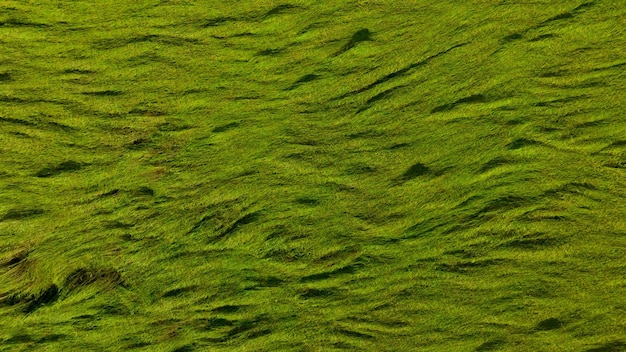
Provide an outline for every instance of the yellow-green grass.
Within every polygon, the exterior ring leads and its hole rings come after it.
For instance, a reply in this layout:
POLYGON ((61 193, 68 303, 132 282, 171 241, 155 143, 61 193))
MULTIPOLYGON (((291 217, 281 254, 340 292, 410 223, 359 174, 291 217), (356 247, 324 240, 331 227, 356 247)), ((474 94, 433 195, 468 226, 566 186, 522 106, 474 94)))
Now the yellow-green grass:
POLYGON ((148 1, 4 1, 0 8, 0 351, 142 350, 147 351, 322 351, 345 350, 399 351, 619 351, 626 349, 626 75, 626 4, 611 0, 509 1, 148 1))

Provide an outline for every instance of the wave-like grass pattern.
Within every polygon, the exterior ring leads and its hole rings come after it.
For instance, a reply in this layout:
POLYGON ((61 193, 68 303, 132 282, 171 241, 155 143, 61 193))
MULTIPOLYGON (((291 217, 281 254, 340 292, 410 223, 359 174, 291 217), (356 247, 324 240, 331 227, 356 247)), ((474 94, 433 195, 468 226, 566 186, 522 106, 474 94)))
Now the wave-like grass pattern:
POLYGON ((621 351, 626 349, 626 156, 625 3, 618 1, 323 1, 69 1, 36 3, 8 0, 0 4, 0 351, 231 351, 621 351))

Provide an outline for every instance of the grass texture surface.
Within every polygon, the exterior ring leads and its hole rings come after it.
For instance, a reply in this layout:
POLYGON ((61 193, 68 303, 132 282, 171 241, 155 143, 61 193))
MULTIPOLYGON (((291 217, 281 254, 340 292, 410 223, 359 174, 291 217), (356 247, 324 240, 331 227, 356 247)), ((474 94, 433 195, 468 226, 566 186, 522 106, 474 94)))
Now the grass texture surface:
POLYGON ((0 351, 579 351, 612 352, 626 349, 626 3, 618 0, 458 1, 448 0, 242 1, 7 1, 0 2, 0 351))

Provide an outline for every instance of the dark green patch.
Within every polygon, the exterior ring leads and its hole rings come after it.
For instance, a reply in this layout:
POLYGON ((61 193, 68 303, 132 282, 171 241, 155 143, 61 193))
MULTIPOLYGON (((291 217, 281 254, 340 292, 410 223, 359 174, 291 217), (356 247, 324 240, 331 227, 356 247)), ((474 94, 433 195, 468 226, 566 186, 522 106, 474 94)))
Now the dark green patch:
POLYGON ((362 42, 371 40, 371 32, 367 28, 363 28, 354 33, 348 42, 336 53, 333 55, 336 56, 342 54, 347 51, 353 48, 358 44, 362 42))
POLYGON ((536 330, 544 331, 551 330, 559 329, 565 325, 562 321, 556 318, 549 318, 539 322, 536 326, 536 330))
POLYGON ((264 49, 259 51, 255 54, 258 56, 270 56, 278 54, 284 50, 281 49, 264 49))
POLYGON ((231 224, 222 228, 218 229, 217 233, 207 239, 208 243, 214 243, 219 241, 228 235, 234 232, 244 225, 252 223, 258 220, 262 212, 257 211, 246 214, 231 224))
POLYGON ((611 122, 607 119, 603 118, 598 118, 600 119, 585 122, 577 124, 573 127, 578 128, 587 128, 601 126, 602 126, 607 124, 611 122))
POLYGON ((0 262, 0 268, 5 267, 11 267, 21 263, 25 261, 28 256, 30 252, 28 251, 21 251, 0 262))
POLYGON ((262 287, 260 288, 267 287, 278 287, 284 283, 284 280, 281 279, 277 277, 272 276, 257 278, 257 287, 262 287))
POLYGON ((139 186, 134 193, 139 196, 154 196, 155 194, 154 190, 152 188, 145 186, 139 186))
POLYGON ((337 100, 356 94, 364 92, 373 88, 380 84, 388 81, 392 79, 406 75, 410 71, 417 68, 424 66, 432 60, 441 56, 455 49, 466 45, 470 43, 462 43, 453 46, 448 49, 438 53, 430 56, 418 62, 413 63, 401 69, 386 75, 378 79, 374 82, 366 86, 355 91, 344 94, 338 97, 333 98, 332 100, 337 100))
POLYGON ((513 33, 502 38, 502 42, 505 43, 511 42, 512 41, 519 40, 523 38, 522 34, 518 33, 513 33))
POLYGON ((296 201, 297 203, 305 205, 319 205, 319 200, 314 198, 303 197, 301 198, 297 198, 296 201))
POLYGON ((368 109, 375 103, 378 101, 388 98, 393 92, 405 86, 398 86, 386 90, 375 95, 367 100, 364 106, 360 108, 357 112, 357 114, 364 111, 368 109))
POLYGON ((193 127, 193 126, 177 121, 168 121, 158 126, 158 130, 162 132, 176 132, 180 131, 187 130, 193 127))
POLYGON ((401 177, 404 181, 409 180, 428 174, 431 170, 425 164, 421 163, 418 162, 410 167, 405 171, 401 177))
POLYGON ((619 68, 621 69, 622 67, 626 66, 626 62, 622 62, 624 63, 620 63, 608 66, 609 67, 598 67, 593 69, 592 71, 600 71, 612 69, 619 68))
POLYGON ((402 148, 405 148, 411 145, 408 143, 396 143, 385 149, 394 150, 402 148))
POLYGON ((504 196, 500 196, 488 202, 477 214, 483 214, 491 212, 501 212, 512 209, 520 207, 528 203, 530 201, 525 197, 516 196, 510 195, 506 195, 504 196))
POLYGON ((232 17, 225 17, 221 16, 211 19, 207 20, 199 26, 204 28, 209 27, 213 27, 222 25, 226 23, 226 22, 233 21, 236 19, 232 17))
POLYGON ((506 145, 506 148, 510 150, 515 150, 523 148, 529 146, 541 145, 541 142, 536 141, 531 139, 523 138, 519 138, 514 140, 506 145))
POLYGON ((44 209, 37 208, 25 209, 15 208, 9 210, 5 215, 0 218, 0 221, 13 220, 21 220, 40 215, 44 213, 44 209))
POLYGON ((23 98, 6 95, 2 94, 4 95, 0 95, 0 102, 13 103, 32 103, 37 102, 42 100, 34 99, 25 99, 23 98))
POLYGON ((620 169, 626 168, 626 160, 622 160, 624 161, 611 161, 603 163, 602 165, 606 167, 620 169))
POLYGON ((50 304, 56 301, 59 295, 59 289, 55 284, 51 284, 46 290, 37 295, 33 295, 29 300, 29 304, 22 310, 25 314, 31 313, 39 308, 44 305, 50 304))
POLYGON ((562 241, 549 236, 543 233, 535 233, 527 235, 517 238, 511 239, 505 242, 497 247, 530 250, 535 250, 543 248, 560 244, 562 241))
POLYGON ((299 79, 286 89, 287 90, 292 90, 298 87, 300 84, 313 81, 319 78, 321 76, 317 74, 307 74, 303 76, 299 78, 299 79))
POLYGON ((354 345, 349 343, 345 341, 337 341, 339 342, 334 342, 332 345, 334 348, 342 350, 355 351, 359 350, 359 348, 354 345))
POLYGON ((584 194, 585 191, 593 190, 597 190, 596 186, 590 183, 586 182, 569 182, 562 185, 545 191, 543 195, 550 196, 561 195, 566 193, 571 194, 584 194))
POLYGON ((433 234, 435 230, 440 228, 445 225, 441 223, 434 223, 433 219, 428 219, 415 224, 407 228, 408 235, 406 235, 401 239, 412 239, 419 238, 423 236, 433 234))
MULTIPOLYGON (((173 35, 151 34, 141 35, 128 38, 110 38, 97 41, 93 46, 98 49, 107 49, 124 47, 131 44, 144 43, 157 43, 174 46, 180 46, 192 44, 199 44, 201 40, 194 38, 186 38, 173 35)), ((160 56, 153 53, 149 53, 146 55, 152 55, 154 61, 163 61, 160 56)))
POLYGON ((195 232, 204 227, 208 224, 210 220, 214 219, 214 215, 212 214, 208 215, 206 215, 201 218, 187 233, 188 234, 195 232))
POLYGON ((301 298, 306 299, 325 298, 335 296, 337 293, 336 289, 326 288, 322 289, 312 288, 306 288, 300 296, 301 298))
POLYGON ((303 83, 312 81, 320 77, 320 75, 316 74, 306 74, 298 79, 295 83, 303 83))
POLYGON ((345 136, 349 139, 366 138, 372 138, 384 136, 384 132, 374 129, 368 129, 370 130, 361 131, 354 133, 352 133, 345 136))
POLYGON ((118 189, 112 189, 112 190, 99 195, 98 197, 106 197, 118 194, 120 190, 118 189))
POLYGON ((546 34, 540 35, 536 37, 529 39, 529 42, 533 42, 540 41, 542 40, 556 37, 556 35, 549 33, 550 34, 546 34))
POLYGON ((226 326, 230 326, 234 325, 234 321, 222 318, 210 318, 203 321, 204 329, 206 330, 210 330, 226 326))
POLYGON ((36 341, 29 335, 27 334, 16 334, 7 339, 2 342, 7 345, 16 344, 31 343, 36 341))
POLYGON ((353 256, 361 251, 361 249, 357 247, 351 247, 329 252, 323 255, 316 260, 315 263, 322 264, 327 264, 327 262, 335 262, 342 261, 353 256))
POLYGON ((477 103, 486 102, 487 100, 485 96, 481 94, 476 94, 463 98, 459 99, 455 102, 438 106, 432 109, 431 112, 432 113, 442 112, 454 109, 457 105, 469 103, 477 103))
POLYGON ((145 116, 163 116, 167 114, 166 112, 156 109, 152 108, 138 107, 134 107, 129 111, 129 115, 130 114, 145 116))
POLYGON ((356 264, 347 265, 343 267, 333 270, 311 275, 305 276, 300 279, 301 282, 310 282, 324 280, 336 277, 340 275, 348 274, 352 274, 356 273, 358 269, 362 268, 364 265, 361 263, 354 263, 356 264))
POLYGON ((580 95, 578 96, 570 96, 562 98, 546 101, 536 102, 532 104, 532 106, 541 107, 560 107, 572 102, 578 101, 582 99, 588 98, 588 96, 584 95, 580 95))
POLYGON ((503 260, 497 259, 484 259, 482 260, 477 260, 461 261, 450 263, 442 263, 435 266, 436 270, 447 272, 460 273, 465 273, 481 269, 487 269, 494 270, 490 267, 503 263, 503 260))
POLYGON ((2 72, 4 73, 0 73, 0 82, 4 82, 13 81, 12 75, 11 74, 7 72, 2 72))
POLYGON ((44 28, 49 27, 49 25, 48 24, 32 22, 31 21, 15 18, 9 18, 5 20, 0 22, 0 27, 23 27, 44 28))
POLYGON ((80 268, 75 270, 66 277, 63 285, 64 291, 68 292, 90 285, 97 283, 106 286, 123 286, 123 280, 120 272, 114 269, 98 268, 80 268))
POLYGON ((70 336, 63 334, 50 334, 43 337, 37 341, 38 343, 55 342, 65 339, 66 339, 70 336))
POLYGON ((13 306, 24 302, 27 300, 27 296, 18 293, 15 293, 11 294, 7 294, 3 296, 0 296, 0 306, 13 306))
POLYGON ((281 262, 285 262, 290 263, 295 262, 301 260, 304 256, 299 250, 295 249, 272 249, 267 252, 262 258, 266 259, 270 259, 281 262))
POLYGON ((475 94, 460 99, 455 102, 455 104, 474 103, 480 103, 488 101, 486 97, 484 95, 480 94, 475 94))
POLYGON ((348 175, 354 175, 367 174, 375 172, 376 170, 375 168, 370 166, 366 164, 356 164, 347 168, 345 172, 348 175))
POLYGON ((506 165, 511 163, 511 159, 510 161, 509 159, 502 157, 499 156, 492 159, 481 166, 479 170, 480 174, 485 172, 501 166, 506 165))
POLYGON ((120 235, 119 238, 124 241, 136 241, 139 239, 134 238, 131 234, 127 233, 120 235))
POLYGON ((477 256, 475 251, 474 251, 470 249, 456 249, 452 250, 448 250, 442 254, 449 255, 458 256, 465 259, 475 258, 477 256))
POLYGON ((257 327, 259 325, 260 321, 259 319, 255 319, 253 320, 241 321, 237 321, 232 329, 228 332, 227 337, 227 338, 231 338, 236 336, 241 335, 250 331, 257 327))
POLYGON ((136 349, 146 347, 151 345, 151 343, 143 341, 139 341, 141 342, 135 342, 130 344, 125 347, 127 349, 136 349))
POLYGON ((66 69, 62 71, 62 73, 69 74, 92 74, 97 72, 92 70, 76 69, 66 69))
POLYGON ((265 14, 265 18, 266 18, 284 13, 289 10, 297 8, 297 6, 290 4, 282 4, 275 7, 270 10, 265 14))
POLYGON ((440 105, 432 109, 430 112, 433 113, 443 112, 451 110, 455 107, 455 104, 451 103, 447 104, 440 105))
POLYGON ((586 352, 621 352, 626 351, 626 342, 620 341, 622 340, 618 340, 602 345, 602 346, 591 348, 584 351, 586 352))
POLYGON ((36 177, 43 178, 55 176, 67 172, 71 172, 80 170, 83 166, 83 164, 73 160, 69 160, 61 163, 55 166, 43 168, 35 174, 36 177))
POLYGON ((104 90, 100 91, 98 91, 84 92, 80 93, 84 95, 99 96, 119 96, 125 93, 121 92, 123 91, 111 90, 104 90))
POLYGON ((499 339, 495 339, 493 340, 487 341, 478 346, 475 350, 477 352, 484 352, 497 350, 501 350, 506 341, 499 339))
POLYGON ((391 93, 400 88, 402 87, 400 86, 396 87, 394 87, 377 94, 366 101, 366 105, 370 105, 389 96, 391 93))
POLYGON ((233 313, 237 312, 242 309, 242 306, 236 305, 225 305, 218 307, 211 310, 211 312, 225 314, 233 313))
POLYGON ((543 22, 542 25, 548 24, 548 23, 560 20, 566 19, 570 19, 574 17, 574 14, 571 12, 564 12, 566 13, 559 14, 548 19, 543 22))
POLYGON ((66 125, 54 121, 50 121, 46 123, 48 124, 47 125, 53 129, 60 131, 67 132, 71 132, 76 131, 76 128, 66 125))
POLYGON ((6 117, 1 117, 0 115, 0 122, 3 122, 16 124, 26 126, 36 126, 36 124, 28 121, 14 118, 6 117))
POLYGON ((107 221, 104 226, 104 228, 109 229, 126 229, 134 227, 136 225, 133 223, 129 223, 117 220, 112 220, 114 221, 107 221))
POLYGON ((19 132, 14 132, 13 131, 9 132, 10 134, 15 135, 21 138, 32 138, 31 136, 25 133, 19 132))
POLYGON ((142 138, 139 138, 134 140, 130 143, 125 145, 125 149, 126 148, 130 150, 139 150, 144 148, 150 145, 150 141, 146 139, 142 138))
POLYGON ((98 307, 101 314, 112 315, 122 316, 126 315, 130 313, 127 307, 120 303, 115 303, 117 304, 108 304, 102 305, 98 307))
POLYGON ((235 128, 239 126, 239 123, 237 122, 232 122, 225 125, 220 126, 216 127, 212 130, 212 132, 217 133, 224 132, 230 129, 231 129, 235 128))
POLYGON ((176 348, 170 352, 191 352, 196 350, 196 348, 192 345, 186 345, 176 348))
POLYGON ((581 4, 572 10, 572 12, 578 12, 589 8, 595 5, 597 3, 594 1, 590 1, 581 4))
POLYGON ((344 328, 337 328, 339 329, 335 329, 335 332, 345 336, 361 339, 372 339, 376 338, 372 335, 367 334, 344 328))
POLYGON ((95 317, 95 315, 91 314, 83 314, 70 318, 73 320, 93 320, 95 317))
MULTIPOLYGON (((538 75, 540 76, 538 77, 547 78, 562 77, 568 74, 568 71, 562 70, 549 70, 538 75)), ((544 106, 546 105, 548 104, 544 104, 544 106)))
POLYGON ((357 190, 357 188, 353 186, 348 185, 339 183, 332 181, 328 181, 324 183, 323 182, 323 186, 335 191, 342 192, 352 192, 357 190))
POLYGON ((611 147, 626 146, 626 140, 621 140, 613 142, 608 146, 611 147))

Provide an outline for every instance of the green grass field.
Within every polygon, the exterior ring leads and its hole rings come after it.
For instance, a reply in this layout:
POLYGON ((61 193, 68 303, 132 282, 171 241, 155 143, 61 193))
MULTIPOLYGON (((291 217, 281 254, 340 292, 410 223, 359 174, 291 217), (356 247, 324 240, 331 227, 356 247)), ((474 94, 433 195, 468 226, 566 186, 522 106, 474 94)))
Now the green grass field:
POLYGON ((28 1, 8 0, 0 3, 0 351, 577 351, 600 352, 626 351, 626 2, 619 0, 484 0, 205 1, 169 0, 28 1))

